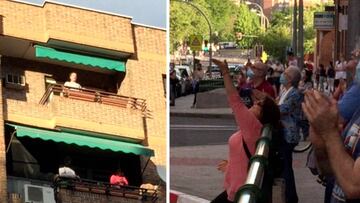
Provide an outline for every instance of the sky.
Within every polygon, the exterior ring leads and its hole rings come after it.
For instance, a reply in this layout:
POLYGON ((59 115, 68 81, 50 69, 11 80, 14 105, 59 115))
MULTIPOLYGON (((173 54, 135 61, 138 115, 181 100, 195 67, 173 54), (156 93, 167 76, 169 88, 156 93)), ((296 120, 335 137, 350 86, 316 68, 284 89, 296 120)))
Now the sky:
MULTIPOLYGON (((135 23, 144 24, 149 26, 153 26, 166 29, 166 0, 51 0, 57 2, 70 4, 93 9, 110 12, 133 17, 133 22, 135 23)), ((38 4, 42 5, 45 0, 22 0, 24 1, 38 4)))

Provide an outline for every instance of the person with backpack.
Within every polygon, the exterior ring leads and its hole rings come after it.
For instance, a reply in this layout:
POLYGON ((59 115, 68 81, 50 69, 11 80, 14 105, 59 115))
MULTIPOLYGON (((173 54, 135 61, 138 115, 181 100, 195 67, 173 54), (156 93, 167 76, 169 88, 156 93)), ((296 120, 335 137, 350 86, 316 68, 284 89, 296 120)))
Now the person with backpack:
POLYGON ((249 108, 243 103, 234 85, 231 77, 229 73, 229 69, 226 61, 222 62, 213 58, 214 64, 218 65, 222 73, 224 81, 226 93, 228 98, 229 104, 233 111, 239 130, 232 135, 229 139, 229 151, 228 160, 221 161, 218 165, 218 170, 225 173, 224 187, 225 191, 218 195, 215 199, 210 202, 215 203, 228 203, 234 202, 235 194, 241 186, 245 183, 247 177, 249 158, 255 153, 256 143, 259 138, 260 138, 263 125, 268 124, 272 125, 276 129, 280 128, 280 114, 279 109, 273 99, 266 94, 254 89, 251 90, 252 92, 253 105, 249 108))

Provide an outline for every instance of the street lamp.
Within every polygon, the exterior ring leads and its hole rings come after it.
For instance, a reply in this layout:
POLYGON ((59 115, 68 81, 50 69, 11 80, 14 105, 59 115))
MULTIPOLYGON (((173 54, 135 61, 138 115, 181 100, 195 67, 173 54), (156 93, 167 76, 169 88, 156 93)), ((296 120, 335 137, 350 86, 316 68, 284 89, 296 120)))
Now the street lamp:
POLYGON ((209 29, 209 41, 208 43, 210 47, 209 48, 209 65, 211 71, 212 61, 212 38, 211 40, 212 34, 212 28, 209 20, 203 11, 198 7, 194 4, 190 2, 187 0, 172 0, 174 1, 188 4, 189 5, 196 9, 205 19, 208 25, 209 29))
POLYGON ((263 17, 264 17, 265 20, 266 20, 264 28, 265 26, 266 30, 269 24, 270 26, 269 19, 267 18, 268 17, 264 15, 264 16, 260 13, 259 14, 257 9, 252 9, 249 11, 256 13, 258 16, 263 17))
POLYGON ((265 26, 264 20, 266 16, 264 14, 263 8, 257 3, 252 2, 248 1, 244 1, 245 4, 248 5, 254 5, 259 8, 259 9, 261 13, 261 25, 264 29, 265 28, 264 24, 265 26))

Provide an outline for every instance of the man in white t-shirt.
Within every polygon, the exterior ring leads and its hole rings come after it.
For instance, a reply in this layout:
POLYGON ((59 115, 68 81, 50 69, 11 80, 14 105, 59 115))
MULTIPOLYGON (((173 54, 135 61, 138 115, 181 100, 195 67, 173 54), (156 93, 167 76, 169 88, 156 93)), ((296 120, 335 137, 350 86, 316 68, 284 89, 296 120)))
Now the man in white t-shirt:
POLYGON ((81 89, 81 85, 75 81, 77 81, 77 73, 73 72, 71 72, 69 77, 70 81, 65 82, 64 86, 67 87, 68 87, 73 90, 81 89))
POLYGON ((335 86, 336 88, 339 84, 341 79, 342 80, 346 80, 346 72, 345 68, 347 63, 344 58, 344 56, 340 56, 340 60, 336 62, 335 67, 336 74, 335 75, 335 86))
POLYGON ((71 163, 71 159, 70 157, 66 157, 64 161, 64 164, 61 168, 60 166, 58 171, 59 173, 59 177, 71 178, 75 179, 79 179, 79 178, 78 174, 77 176, 74 170, 70 168, 71 163))

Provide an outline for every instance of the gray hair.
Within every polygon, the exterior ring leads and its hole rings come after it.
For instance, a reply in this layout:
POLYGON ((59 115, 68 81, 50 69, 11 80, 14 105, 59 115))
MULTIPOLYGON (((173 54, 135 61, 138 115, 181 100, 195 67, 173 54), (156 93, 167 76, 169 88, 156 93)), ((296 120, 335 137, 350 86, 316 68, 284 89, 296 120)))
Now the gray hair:
POLYGON ((301 79, 301 73, 300 69, 296 66, 289 66, 287 69, 288 72, 290 77, 291 77, 291 83, 293 87, 297 88, 299 83, 301 79))

